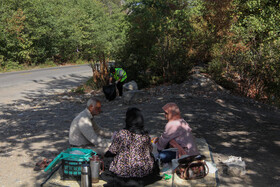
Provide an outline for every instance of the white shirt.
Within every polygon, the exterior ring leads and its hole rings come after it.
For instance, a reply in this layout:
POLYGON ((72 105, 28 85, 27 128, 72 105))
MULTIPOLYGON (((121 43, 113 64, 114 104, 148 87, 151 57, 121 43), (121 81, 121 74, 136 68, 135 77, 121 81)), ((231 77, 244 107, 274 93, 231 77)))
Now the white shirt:
POLYGON ((93 119, 93 117, 88 109, 86 107, 86 109, 82 111, 79 115, 75 117, 71 124, 69 134, 69 144, 77 146, 88 145, 92 144, 97 147, 106 147, 110 146, 112 140, 103 138, 100 136, 108 137, 112 136, 113 133, 104 133, 92 119, 93 119), (95 129, 97 130, 95 132, 94 128, 95 129))

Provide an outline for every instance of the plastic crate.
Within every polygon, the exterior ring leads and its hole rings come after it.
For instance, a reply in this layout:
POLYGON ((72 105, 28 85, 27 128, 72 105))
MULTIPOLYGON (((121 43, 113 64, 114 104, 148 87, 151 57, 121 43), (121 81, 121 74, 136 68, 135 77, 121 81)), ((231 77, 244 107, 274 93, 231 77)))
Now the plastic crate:
POLYGON ((95 154, 97 153, 90 149, 73 148, 69 148, 61 153, 62 155, 60 159, 61 159, 62 163, 62 169, 63 173, 62 178, 63 180, 69 177, 74 177, 80 179, 81 173, 81 165, 85 163, 89 163, 90 159, 92 156, 93 155, 97 155, 95 154), (80 151, 84 153, 83 155, 73 154, 71 154, 72 151, 76 151, 76 150, 80 151))
POLYGON ((73 177, 79 179, 80 179, 81 173, 81 168, 82 164, 86 163, 90 163, 87 161, 78 161, 64 160, 63 158, 62 163, 62 172, 63 170, 62 180, 67 179, 65 178, 73 177))
POLYGON ((89 161, 89 158, 93 156, 91 155, 96 155, 97 153, 90 149, 74 148, 68 148, 68 149, 64 151, 61 153, 62 155, 60 159, 63 160, 64 158, 64 160, 81 161, 89 161), (72 151, 80 151, 84 153, 83 155, 75 154, 71 154, 72 151))

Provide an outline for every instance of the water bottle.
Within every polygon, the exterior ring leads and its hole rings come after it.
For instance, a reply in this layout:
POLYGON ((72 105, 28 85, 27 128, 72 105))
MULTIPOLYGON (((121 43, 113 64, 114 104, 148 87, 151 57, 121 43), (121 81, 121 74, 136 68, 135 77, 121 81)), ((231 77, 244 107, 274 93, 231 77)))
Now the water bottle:
POLYGON ((92 187, 91 178, 91 173, 90 169, 91 171, 90 165, 86 163, 87 164, 82 164, 81 169, 81 187, 92 187))
POLYGON ((101 165, 103 165, 103 167, 102 171, 104 171, 104 165, 103 161, 101 161, 97 155, 93 155, 92 158, 90 158, 91 175, 92 184, 93 183, 98 183, 99 181, 99 175, 101 170, 100 169, 101 165))

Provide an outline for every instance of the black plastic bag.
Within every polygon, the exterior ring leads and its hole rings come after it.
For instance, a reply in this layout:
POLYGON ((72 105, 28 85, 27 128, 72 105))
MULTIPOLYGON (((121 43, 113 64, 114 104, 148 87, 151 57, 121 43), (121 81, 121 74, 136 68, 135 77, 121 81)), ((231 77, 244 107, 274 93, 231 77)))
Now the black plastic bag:
POLYGON ((116 88, 114 84, 111 85, 103 86, 103 91, 107 100, 111 101, 115 99, 116 97, 116 88))

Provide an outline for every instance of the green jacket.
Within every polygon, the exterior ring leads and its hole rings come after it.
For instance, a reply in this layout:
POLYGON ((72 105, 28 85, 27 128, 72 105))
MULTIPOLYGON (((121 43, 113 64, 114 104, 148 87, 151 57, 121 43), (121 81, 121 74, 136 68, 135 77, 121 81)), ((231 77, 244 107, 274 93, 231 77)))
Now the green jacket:
POLYGON ((115 68, 115 72, 113 76, 112 74, 110 75, 114 77, 115 80, 119 80, 121 77, 121 81, 119 82, 123 82, 127 77, 127 75, 125 71, 121 68, 115 68))

